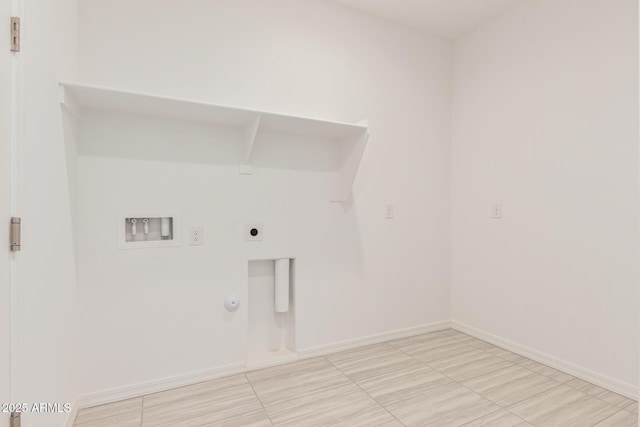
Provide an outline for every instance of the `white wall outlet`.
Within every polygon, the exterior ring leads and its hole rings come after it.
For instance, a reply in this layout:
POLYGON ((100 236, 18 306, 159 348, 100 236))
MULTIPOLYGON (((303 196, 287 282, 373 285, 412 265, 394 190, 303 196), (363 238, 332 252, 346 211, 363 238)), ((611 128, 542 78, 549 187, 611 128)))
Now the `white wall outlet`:
POLYGON ((392 204, 387 204, 385 208, 385 218, 388 219, 393 219, 394 217, 394 205, 392 204))
POLYGON ((204 227, 201 225, 190 225, 189 240, 189 244, 192 246, 198 246, 204 244, 204 227))
POLYGON ((263 223, 252 223, 245 225, 245 233, 244 231, 246 241, 263 241, 263 223))
POLYGON ((492 206, 492 218, 495 219, 502 219, 503 212, 502 208, 502 204, 497 203, 492 206))

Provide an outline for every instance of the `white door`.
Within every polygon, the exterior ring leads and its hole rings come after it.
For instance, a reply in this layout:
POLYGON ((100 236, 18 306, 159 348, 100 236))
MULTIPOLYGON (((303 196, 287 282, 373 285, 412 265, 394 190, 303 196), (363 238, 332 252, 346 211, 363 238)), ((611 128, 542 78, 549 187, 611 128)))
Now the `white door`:
POLYGON ((6 405, 11 402, 10 392, 11 382, 11 283, 11 254, 9 248, 9 224, 12 211, 11 182, 12 135, 11 126, 13 121, 11 112, 12 106, 12 55, 9 42, 11 7, 11 0, 0 0, 0 144, 0 402, 2 406, 0 414, 0 427, 9 426, 9 415, 6 411, 6 405))

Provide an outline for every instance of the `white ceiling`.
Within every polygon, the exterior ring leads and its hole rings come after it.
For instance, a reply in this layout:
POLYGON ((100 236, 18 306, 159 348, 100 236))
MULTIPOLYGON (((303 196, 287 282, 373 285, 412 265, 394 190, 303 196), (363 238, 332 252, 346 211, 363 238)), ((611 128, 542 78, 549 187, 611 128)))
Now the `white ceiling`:
POLYGON ((492 17, 504 12, 515 5, 526 0, 332 0, 336 2, 367 13, 446 38, 454 39, 472 30, 492 17))

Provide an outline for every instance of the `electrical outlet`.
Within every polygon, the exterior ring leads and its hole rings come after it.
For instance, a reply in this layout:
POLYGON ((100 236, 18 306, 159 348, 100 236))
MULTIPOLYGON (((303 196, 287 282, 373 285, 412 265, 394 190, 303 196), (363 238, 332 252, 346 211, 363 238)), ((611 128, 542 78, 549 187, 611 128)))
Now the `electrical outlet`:
POLYGON ((263 224, 259 223, 253 223, 251 224, 245 224, 245 241, 263 241, 263 224))
POLYGON ((386 219, 393 219, 394 217, 394 205, 392 204, 387 204, 386 206, 385 215, 386 219))
POLYGON ((502 204, 497 203, 492 206, 492 218, 495 219, 502 219, 502 204))
POLYGON ((204 241, 204 227, 201 225, 190 226, 189 240, 189 244, 192 246, 196 246, 203 245, 204 241))

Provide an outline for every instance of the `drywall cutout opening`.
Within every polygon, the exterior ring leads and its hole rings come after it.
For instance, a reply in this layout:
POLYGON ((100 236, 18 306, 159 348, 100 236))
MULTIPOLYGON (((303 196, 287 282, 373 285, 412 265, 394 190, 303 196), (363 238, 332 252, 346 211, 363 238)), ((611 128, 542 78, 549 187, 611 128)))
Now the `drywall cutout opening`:
POLYGON ((248 325, 247 368, 252 369, 274 365, 297 358, 295 339, 295 311, 294 284, 295 260, 287 258, 249 261, 248 276, 249 291, 248 296, 248 325), (287 263, 277 260, 285 260, 289 262, 286 271, 288 278, 288 310, 283 312, 282 295, 277 295, 277 281, 282 282, 282 274, 287 263), (278 306, 275 300, 279 297, 278 306))
POLYGON ((138 214, 134 215, 120 215, 118 219, 117 230, 117 247, 121 249, 176 246, 180 246, 179 235, 179 221, 177 215, 163 215, 138 214))

